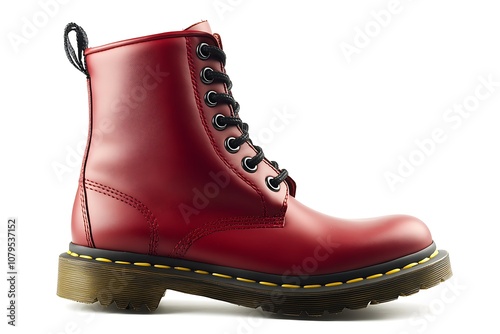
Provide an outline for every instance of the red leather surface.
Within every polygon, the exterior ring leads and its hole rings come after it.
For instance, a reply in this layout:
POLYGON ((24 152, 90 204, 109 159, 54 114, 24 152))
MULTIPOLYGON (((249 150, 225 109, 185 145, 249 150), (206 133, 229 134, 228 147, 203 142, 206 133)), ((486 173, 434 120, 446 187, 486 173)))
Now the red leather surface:
POLYGON ((229 117, 233 112, 228 105, 219 105, 213 108, 207 107, 203 99, 206 91, 226 92, 225 85, 216 83, 207 85, 201 82, 200 72, 206 65, 223 72, 222 65, 213 59, 201 60, 196 56, 196 46, 202 42, 220 46, 205 21, 185 31, 148 36, 110 44, 86 50, 86 61, 90 76, 92 121, 92 136, 84 175, 88 216, 83 212, 79 200, 75 201, 72 227, 74 243, 88 245, 89 231, 85 229, 85 218, 89 221, 91 236, 96 248, 178 257, 210 263, 259 271, 281 274, 294 264, 299 265, 320 246, 319 236, 339 245, 325 260, 319 261, 314 273, 331 273, 390 260, 422 249, 433 241, 424 223, 410 217, 396 216, 362 221, 349 221, 331 218, 308 209, 294 199, 295 183, 289 178, 290 189, 284 182, 279 192, 269 191, 264 178, 279 174, 266 160, 259 164, 257 172, 248 174, 241 166, 243 157, 255 155, 255 148, 245 143, 235 155, 224 149, 224 141, 228 136, 238 137, 242 132, 234 126, 218 132, 211 124, 212 117, 219 112, 229 117))
POLYGON ((396 215, 367 219, 351 220, 331 217, 310 209, 291 197, 289 200, 284 229, 248 230, 243 231, 235 230, 215 233, 198 240, 188 250, 185 257, 191 260, 231 266, 269 273, 292 275, 315 275, 339 272, 359 268, 384 262, 419 251, 433 243, 430 232, 424 223, 414 217, 403 215, 396 215))

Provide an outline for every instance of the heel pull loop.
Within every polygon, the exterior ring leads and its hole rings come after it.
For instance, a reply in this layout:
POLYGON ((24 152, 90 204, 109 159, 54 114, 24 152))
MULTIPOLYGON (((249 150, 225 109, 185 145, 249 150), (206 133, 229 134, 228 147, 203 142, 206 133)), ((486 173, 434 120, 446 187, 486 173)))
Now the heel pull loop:
POLYGON ((85 74, 88 79, 89 74, 86 66, 84 52, 88 45, 88 40, 87 35, 83 28, 74 23, 70 23, 66 25, 64 32, 64 46, 67 57, 71 64, 80 71, 85 74), (76 31, 77 49, 77 54, 75 51, 70 41, 69 36, 69 32, 76 31))

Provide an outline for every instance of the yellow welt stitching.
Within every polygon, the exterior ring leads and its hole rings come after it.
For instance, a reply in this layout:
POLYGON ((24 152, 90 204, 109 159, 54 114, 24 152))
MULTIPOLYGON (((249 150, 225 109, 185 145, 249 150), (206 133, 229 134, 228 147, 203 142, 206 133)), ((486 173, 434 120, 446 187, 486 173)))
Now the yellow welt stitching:
POLYGON ((195 270, 194 272, 198 274, 202 274, 205 275, 209 274, 209 272, 202 270, 195 270))
POLYGON ((154 267, 157 268, 166 269, 170 269, 171 267, 167 265, 155 264, 154 267))
POLYGON ((383 274, 379 274, 381 273, 377 274, 376 274, 366 277, 366 279, 369 279, 367 280, 378 278, 383 276, 383 274))
POLYGON ((191 271, 191 270, 190 268, 182 267, 174 267, 175 270, 184 271, 191 271))
POLYGON ((223 278, 230 279, 233 277, 228 275, 217 273, 212 273, 212 275, 218 277, 223 278))
POLYGON ((412 262, 414 263, 407 264, 407 265, 402 268, 404 269, 408 269, 413 267, 419 264, 416 262, 412 262))
POLYGON ((236 277, 236 280, 248 283, 256 283, 256 281, 254 280, 243 278, 240 277, 236 277))
POLYGON ((134 262, 134 265, 137 266, 146 267, 150 267, 151 265, 150 263, 142 262, 134 262))
POLYGON ((358 282, 363 280, 363 278, 356 278, 354 279, 349 280, 345 283, 349 284, 358 282))
POLYGON ((401 270, 398 268, 391 270, 385 273, 386 275, 390 275, 398 272, 401 270))
MULTIPOLYGON (((74 257, 78 257, 86 259, 109 263, 113 261, 106 258, 93 258, 87 255, 80 255, 69 250, 66 253, 74 257)), ((430 256, 419 261, 408 264, 401 269, 409 269, 419 264, 425 263, 439 254, 439 250, 435 250, 430 256)), ((258 283, 254 280, 238 277, 235 278, 229 275, 217 273, 212 273, 213 276, 230 279, 235 279, 242 282, 253 283, 258 283)), ((322 286, 318 284, 312 285, 304 285, 304 286, 289 284, 282 284, 281 287, 286 288, 318 288, 322 286)), ((260 281, 259 284, 272 287, 278 286, 278 284, 264 281, 260 281)), ((345 282, 332 282, 324 285, 326 287, 332 287, 341 285, 345 282)), ((364 279, 360 277, 349 280, 344 283, 348 284, 359 282, 364 279)), ((385 273, 385 275, 390 275, 399 272, 401 268, 395 268, 385 273)), ((135 262, 134 265, 139 266, 148 267, 152 264, 144 262, 135 262)), ((366 277, 366 279, 375 279, 384 276, 384 274, 376 274, 366 277)), ((165 269, 170 269, 171 267, 167 265, 155 264, 153 267, 165 269)), ((192 271, 190 268, 182 267, 174 267, 174 269, 187 272, 192 271)), ((207 275, 211 273, 203 270, 194 270, 195 273, 207 275)), ((115 261, 113 262, 119 264, 131 264, 130 262, 124 261, 115 261)))
POLYGON ((269 282, 264 281, 260 281, 259 284, 267 286, 273 287, 277 286, 277 284, 269 282))
POLYGON ((439 252, 440 251, 436 250, 428 257, 432 259, 433 258, 439 254, 439 252))
POLYGON ((332 282, 324 285, 326 286, 324 287, 329 287, 338 286, 343 284, 343 282, 332 282))

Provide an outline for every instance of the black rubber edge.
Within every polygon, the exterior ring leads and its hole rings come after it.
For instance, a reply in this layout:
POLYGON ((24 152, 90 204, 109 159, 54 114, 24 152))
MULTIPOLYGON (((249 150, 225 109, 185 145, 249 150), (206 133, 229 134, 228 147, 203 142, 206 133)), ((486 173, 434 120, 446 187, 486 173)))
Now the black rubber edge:
POLYGON ((227 275, 234 277, 241 277, 257 281, 264 281, 279 284, 311 285, 318 284, 325 284, 331 282, 345 282, 352 279, 362 277, 366 277, 399 268, 400 269, 411 263, 417 262, 431 255, 437 249, 434 241, 431 245, 420 251, 394 260, 375 265, 354 270, 331 274, 300 276, 291 276, 272 274, 253 271, 216 265, 179 259, 126 252, 105 250, 77 245, 70 243, 69 250, 80 255, 86 255, 95 258, 105 258, 113 261, 142 262, 146 262, 151 264, 166 265, 172 267, 185 267, 193 270, 203 270, 212 273, 217 273, 227 275))

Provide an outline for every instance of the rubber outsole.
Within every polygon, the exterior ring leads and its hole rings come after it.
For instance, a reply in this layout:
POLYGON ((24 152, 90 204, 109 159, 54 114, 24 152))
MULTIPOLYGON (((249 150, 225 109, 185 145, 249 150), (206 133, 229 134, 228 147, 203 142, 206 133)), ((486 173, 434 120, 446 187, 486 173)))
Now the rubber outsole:
POLYGON ((151 311, 155 310, 168 289, 190 294, 202 296, 252 308, 261 307, 264 311, 293 316, 319 316, 329 313, 340 313, 344 308, 353 309, 365 308, 370 304, 376 304, 394 300, 401 296, 407 296, 436 285, 452 276, 452 272, 448 252, 440 250, 418 262, 412 263, 402 268, 396 268, 386 273, 356 278, 343 282, 301 286, 289 284, 278 284, 270 282, 258 282, 251 280, 203 270, 193 270, 184 267, 152 266, 148 263, 131 263, 75 254, 71 251, 60 255, 57 293, 60 297, 84 303, 99 303, 106 306, 115 303, 119 309, 139 309, 145 306, 151 311))

